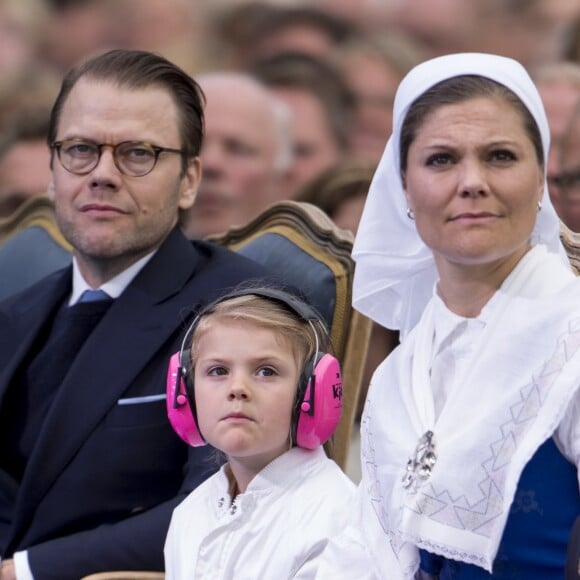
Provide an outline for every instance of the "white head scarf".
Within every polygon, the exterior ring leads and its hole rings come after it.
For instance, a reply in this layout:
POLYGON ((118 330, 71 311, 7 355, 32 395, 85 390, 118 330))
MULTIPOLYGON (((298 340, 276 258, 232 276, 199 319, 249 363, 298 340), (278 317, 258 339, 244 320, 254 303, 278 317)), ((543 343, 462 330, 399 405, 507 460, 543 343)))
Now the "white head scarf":
MULTIPOLYGON (((401 128, 411 104, 430 87, 444 80, 461 75, 479 75, 495 81, 507 87, 519 97, 536 121, 541 135, 545 160, 548 160, 549 132, 547 119, 538 91, 524 68, 512 59, 489 54, 466 53, 438 57, 425 62, 412 69, 400 84, 395 98, 393 131, 373 178, 353 248, 353 256, 356 262, 353 292, 353 304, 356 309, 387 328, 400 329, 402 338, 416 324, 433 292, 433 287, 438 277, 432 252, 419 237, 414 222, 406 216, 406 201, 399 169, 401 128)), ((542 204, 532 236, 532 244, 544 244, 550 252, 559 253, 565 260, 565 253, 559 239, 560 222, 549 199, 547 183, 545 183, 542 204)))

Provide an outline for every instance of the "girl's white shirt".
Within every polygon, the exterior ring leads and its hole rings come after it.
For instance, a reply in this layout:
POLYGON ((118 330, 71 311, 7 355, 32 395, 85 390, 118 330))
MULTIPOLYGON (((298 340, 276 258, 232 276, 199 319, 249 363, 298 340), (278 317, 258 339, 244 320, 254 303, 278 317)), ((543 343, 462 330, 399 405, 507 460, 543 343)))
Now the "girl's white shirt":
POLYGON ((325 453, 322 448, 310 451, 294 447, 270 463, 251 481, 247 489, 231 503, 228 493, 229 482, 224 467, 195 490, 174 510, 165 546, 166 580, 220 579, 253 580, 260 578, 288 579, 293 577, 302 580, 315 578, 319 558, 330 537, 345 527, 353 508, 355 485, 325 453))

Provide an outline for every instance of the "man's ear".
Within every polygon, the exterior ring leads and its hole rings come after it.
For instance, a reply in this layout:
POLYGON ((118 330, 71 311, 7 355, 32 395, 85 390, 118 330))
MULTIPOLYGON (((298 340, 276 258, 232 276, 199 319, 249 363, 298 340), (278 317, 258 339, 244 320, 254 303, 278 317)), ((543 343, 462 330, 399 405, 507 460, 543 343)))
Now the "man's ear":
POLYGON ((202 169, 200 157, 194 157, 189 163, 182 177, 181 191, 180 192, 179 207, 184 210, 189 209, 193 204, 195 200, 202 175, 202 169))

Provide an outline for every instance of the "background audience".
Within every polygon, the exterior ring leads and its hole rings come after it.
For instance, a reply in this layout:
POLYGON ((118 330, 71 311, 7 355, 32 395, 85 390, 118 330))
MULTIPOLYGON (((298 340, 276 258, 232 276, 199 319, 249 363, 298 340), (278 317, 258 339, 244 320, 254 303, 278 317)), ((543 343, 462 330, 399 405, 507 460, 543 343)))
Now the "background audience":
POLYGON ((240 3, 232 2, 230 7, 215 15, 214 22, 215 32, 222 44, 222 49, 228 56, 230 64, 242 68, 247 67, 256 61, 283 52, 300 52, 323 58, 332 56, 334 50, 356 30, 347 20, 338 15, 316 7, 306 2, 297 2, 280 5, 262 1, 250 1, 240 3))
POLYGON ((7 217, 29 198, 46 193, 50 178, 49 151, 46 142, 46 136, 49 124, 49 109, 22 108, 6 125, 0 135, 0 218, 7 217))
POLYGON ((390 32, 365 35, 359 34, 344 43, 336 53, 334 59, 343 74, 354 101, 354 115, 348 131, 348 156, 378 163, 384 149, 385 135, 390 135, 392 128, 392 110, 395 91, 403 76, 422 59, 421 47, 405 35, 390 32))
POLYGON ((550 196, 557 212, 564 223, 573 231, 580 232, 580 193, 578 189, 578 177, 574 178, 580 167, 580 150, 574 147, 574 142, 577 142, 580 126, 577 121, 580 110, 580 63, 562 61, 545 65, 533 71, 536 84, 540 93, 550 126, 551 147, 547 165, 550 196))
POLYGON ((292 162, 289 169, 287 187, 285 197, 293 198, 300 189, 322 172, 346 158, 352 117, 353 99, 349 89, 342 75, 329 62, 308 54, 296 52, 277 53, 269 58, 256 62, 250 71, 272 90, 276 97, 287 105, 291 113, 292 141, 292 162))
POLYGON ((193 239, 225 231, 233 225, 242 225, 252 219, 269 204, 284 197, 287 189, 287 179, 292 160, 291 128, 290 115, 283 103, 278 102, 272 94, 256 79, 244 73, 230 72, 215 72, 197 77, 206 97, 205 114, 205 136, 201 154, 203 173, 195 204, 191 209, 183 212, 181 221, 187 235, 193 239))
MULTIPOLYGON (((9 114, 14 102, 6 102, 5 95, 26 84, 40 87, 40 79, 60 78, 66 69, 87 57, 113 47, 153 50, 169 58, 193 75, 228 71, 256 75, 291 102, 296 113, 292 125, 295 140, 308 127, 311 139, 326 140, 330 125, 334 152, 313 169, 296 170, 303 163, 297 155, 294 168, 300 175, 292 186, 292 171, 284 186, 276 178, 270 200, 293 196, 308 180, 337 161, 350 157, 377 162, 391 127, 393 91, 402 76, 420 60, 434 55, 457 51, 487 51, 514 57, 535 70, 567 60, 579 64, 580 4, 574 0, 531 0, 526 2, 495 0, 436 0, 429 2, 410 0, 403 2, 370 0, 214 0, 172 0, 162 3, 145 0, 5 0, 0 7, 0 72, 0 131, 4 132, 2 120, 9 114), (352 95, 351 114, 337 115, 336 102, 340 90, 327 89, 327 93, 335 92, 335 99, 322 98, 318 104, 280 77, 300 76, 290 70, 289 57, 273 58, 287 52, 304 54, 325 64, 332 63, 352 95), (326 109, 329 125, 305 121, 307 108, 326 109), (275 66, 279 65, 279 78, 274 78, 275 66), (348 149, 343 149, 344 133, 348 141, 348 149)), ((204 228, 195 225, 188 230, 191 236, 217 230, 212 226, 204 228)), ((318 122, 324 117, 320 111, 313 118, 318 122)), ((246 216, 223 222, 229 225, 246 216)))

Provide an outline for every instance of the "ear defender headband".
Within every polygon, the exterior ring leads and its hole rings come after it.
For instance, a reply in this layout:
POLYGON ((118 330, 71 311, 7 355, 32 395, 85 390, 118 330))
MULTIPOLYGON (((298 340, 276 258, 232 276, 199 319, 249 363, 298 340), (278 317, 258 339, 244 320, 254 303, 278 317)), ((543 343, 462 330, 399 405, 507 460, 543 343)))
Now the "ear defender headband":
POLYGON ((186 332, 181 345, 180 351, 173 354, 170 359, 166 384, 168 417, 173 428, 183 441, 194 447, 207 445, 198 427, 190 349, 191 340, 201 319, 220 303, 240 296, 253 295, 273 300, 282 304, 310 325, 315 337, 316 345, 316 352, 305 364, 297 391, 297 400, 292 419, 292 440, 301 448, 314 449, 325 443, 334 432, 340 420, 342 409, 342 380, 339 362, 332 354, 320 352, 320 339, 313 322, 322 322, 320 317, 312 307, 291 294, 276 288, 265 287, 242 289, 228 294, 209 304, 199 312, 186 332))

